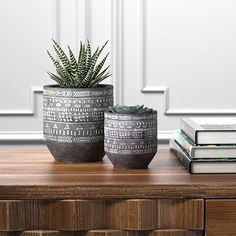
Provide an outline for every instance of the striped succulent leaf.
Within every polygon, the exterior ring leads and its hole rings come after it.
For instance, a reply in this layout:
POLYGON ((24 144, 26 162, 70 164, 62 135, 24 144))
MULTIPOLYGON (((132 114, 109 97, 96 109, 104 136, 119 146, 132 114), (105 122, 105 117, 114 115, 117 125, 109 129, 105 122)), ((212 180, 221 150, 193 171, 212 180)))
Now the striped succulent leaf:
POLYGON ((80 40, 80 48, 79 52, 78 63, 79 63, 82 53, 83 44, 80 40))
POLYGON ((94 80, 92 80, 92 81, 89 86, 89 87, 93 87, 97 86, 100 82, 107 78, 111 76, 111 75, 109 72, 104 75, 99 77, 98 77, 94 80))
POLYGON ((79 77, 81 81, 82 83, 82 81, 86 75, 86 52, 85 45, 83 45, 81 51, 80 59, 78 63, 77 74, 78 72, 78 77, 79 77))
MULTIPOLYGON (((96 76, 97 77, 90 81, 90 82, 88 87, 92 87, 97 86, 94 84, 98 84, 97 81, 100 81, 100 79, 103 78, 105 79, 104 76, 105 75, 105 76, 108 75, 110 72, 108 70, 110 66, 110 65, 108 66, 101 72, 96 76), (106 73, 106 75, 104 74, 106 73)), ((112 75, 110 74, 110 75, 108 77, 112 75)), ((103 80, 103 79, 101 80, 101 82, 103 80)))
POLYGON ((97 48, 97 49, 93 55, 91 59, 91 64, 89 69, 85 77, 82 81, 82 86, 84 87, 88 87, 90 82, 91 82, 92 77, 94 72, 94 68, 97 61, 99 52, 99 48, 97 48))
POLYGON ((94 53, 91 58, 88 69, 94 68, 93 67, 96 63, 98 56, 99 51, 99 47, 97 47, 96 51, 94 53))
POLYGON ((89 70, 86 76, 82 81, 82 87, 89 87, 89 84, 91 80, 93 72, 93 70, 89 70))
POLYGON ((95 78, 96 78, 96 77, 99 73, 103 66, 109 54, 108 52, 107 54, 102 61, 98 64, 94 70, 92 77, 95 78))
POLYGON ((68 46, 69 53, 70 57, 71 73, 72 78, 75 79, 77 78, 77 63, 74 55, 70 47, 68 46))
POLYGON ((106 41, 106 42, 102 47, 99 52, 98 57, 99 57, 103 50, 106 46, 108 43, 108 41, 106 41))
POLYGON ((87 45, 86 52, 87 56, 86 61, 86 72, 88 72, 91 65, 91 50, 90 43, 91 42, 87 41, 87 45))
POLYGON ((53 57, 49 52, 48 50, 47 52, 50 58, 55 66, 57 70, 58 71, 59 71, 61 75, 59 76, 62 76, 66 78, 67 79, 69 79, 70 75, 60 64, 57 60, 53 58, 53 57))
POLYGON ((99 73, 96 77, 100 77, 104 75, 107 71, 110 73, 108 70, 110 67, 110 65, 108 65, 103 71, 99 73))
POLYGON ((109 53, 97 64, 98 59, 100 55, 107 44, 108 40, 101 48, 98 47, 92 55, 90 44, 87 40, 87 45, 80 42, 80 47, 78 59, 77 61, 74 53, 68 45, 69 55, 67 56, 66 54, 58 43, 53 39, 53 47, 57 55, 61 62, 57 61, 48 51, 48 54, 56 69, 58 76, 48 71, 49 77, 55 81, 63 87, 73 88, 88 87, 93 87, 98 85, 102 81, 111 75, 109 71, 109 65, 103 71, 102 69, 105 63, 109 53))
POLYGON ((58 83, 60 84, 65 82, 61 79, 61 78, 50 72, 47 72, 51 79, 52 79, 58 83))
POLYGON ((55 40, 53 40, 54 46, 53 44, 54 49, 56 52, 62 63, 66 70, 70 73, 71 71, 70 61, 69 60, 65 53, 55 40))

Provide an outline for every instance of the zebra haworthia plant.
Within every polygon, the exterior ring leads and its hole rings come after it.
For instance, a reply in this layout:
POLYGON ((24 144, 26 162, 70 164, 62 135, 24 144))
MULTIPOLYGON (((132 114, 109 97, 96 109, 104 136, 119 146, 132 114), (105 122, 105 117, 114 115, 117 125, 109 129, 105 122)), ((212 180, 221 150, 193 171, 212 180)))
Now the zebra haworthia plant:
POLYGON ((77 61, 74 54, 68 45, 69 55, 68 57, 66 54, 57 42, 53 39, 53 47, 59 59, 57 60, 51 55, 49 51, 47 51, 49 56, 53 63, 56 68, 57 75, 50 72, 48 72, 50 78, 57 82, 61 87, 70 88, 85 88, 94 87, 98 85, 102 81, 111 75, 109 71, 110 64, 106 68, 102 70, 103 67, 109 54, 108 52, 105 57, 98 63, 97 62, 99 57, 106 45, 107 45, 108 41, 100 48, 98 46, 94 53, 92 53, 89 41, 87 41, 87 45, 81 42, 80 41, 80 46, 79 55, 77 61))
POLYGON ((150 113, 154 110, 153 109, 146 107, 144 107, 144 105, 127 106, 124 105, 116 105, 112 107, 110 107, 110 111, 114 113, 132 114, 149 113, 150 113))

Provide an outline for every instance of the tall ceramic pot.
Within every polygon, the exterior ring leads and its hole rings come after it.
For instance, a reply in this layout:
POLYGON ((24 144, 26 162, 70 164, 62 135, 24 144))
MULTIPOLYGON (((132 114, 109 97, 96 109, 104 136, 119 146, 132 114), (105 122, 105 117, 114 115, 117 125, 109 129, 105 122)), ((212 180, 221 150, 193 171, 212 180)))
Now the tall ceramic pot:
POLYGON ((89 162, 101 160, 105 155, 104 148, 104 111, 108 110, 108 107, 113 105, 113 85, 99 85, 93 88, 78 88, 74 89, 66 88, 62 88, 57 85, 44 85, 43 106, 43 129, 45 142, 51 153, 56 160, 66 162, 89 162))
POLYGON ((157 111, 152 111, 151 113, 137 114, 124 114, 108 112, 105 112, 104 130, 105 134, 104 143, 105 151, 108 157, 112 163, 116 168, 147 168, 149 164, 155 155, 157 151, 157 111))

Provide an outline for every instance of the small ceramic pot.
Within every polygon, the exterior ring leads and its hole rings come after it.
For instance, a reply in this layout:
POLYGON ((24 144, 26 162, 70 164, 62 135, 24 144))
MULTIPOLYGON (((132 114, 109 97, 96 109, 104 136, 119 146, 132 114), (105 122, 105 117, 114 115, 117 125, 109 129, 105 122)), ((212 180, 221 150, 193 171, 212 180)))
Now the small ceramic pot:
POLYGON ((152 111, 151 113, 137 114, 122 114, 109 112, 105 112, 104 129, 105 134, 104 141, 105 152, 115 168, 127 168, 136 169, 147 168, 149 164, 155 155, 157 151, 157 111, 152 111))
POLYGON ((64 162, 86 162, 99 161, 105 156, 104 147, 104 111, 108 110, 108 107, 113 105, 113 85, 100 85, 93 88, 77 88, 79 89, 62 88, 57 85, 49 85, 44 86, 43 105, 43 129, 45 142, 51 153, 56 160, 64 162))

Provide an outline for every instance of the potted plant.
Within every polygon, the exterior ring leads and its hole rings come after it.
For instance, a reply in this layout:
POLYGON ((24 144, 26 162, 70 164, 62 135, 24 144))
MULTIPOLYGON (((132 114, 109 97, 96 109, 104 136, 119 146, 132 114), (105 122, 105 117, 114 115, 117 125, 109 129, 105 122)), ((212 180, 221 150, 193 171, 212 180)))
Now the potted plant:
POLYGON ((147 168, 147 167, 155 155, 157 151, 157 111, 140 105, 134 106, 124 106, 116 105, 110 109, 110 111, 105 112, 104 131, 105 134, 104 141, 105 152, 112 163, 116 168, 147 168))
POLYGON ((91 51, 89 40, 86 44, 80 43, 78 60, 68 45, 69 53, 68 57, 57 42, 53 39, 53 47, 58 57, 58 61, 48 52, 50 58, 55 66, 57 74, 48 72, 50 78, 54 80, 58 84, 48 85, 44 86, 43 105, 43 128, 45 143, 56 160, 66 162, 88 162, 101 160, 105 156, 104 147, 104 111, 108 110, 108 107, 113 105, 113 85, 98 84, 111 75, 109 71, 109 66, 103 69, 108 53, 98 64, 97 62, 100 55, 107 43, 107 41, 100 49, 99 46, 93 54, 91 51))

